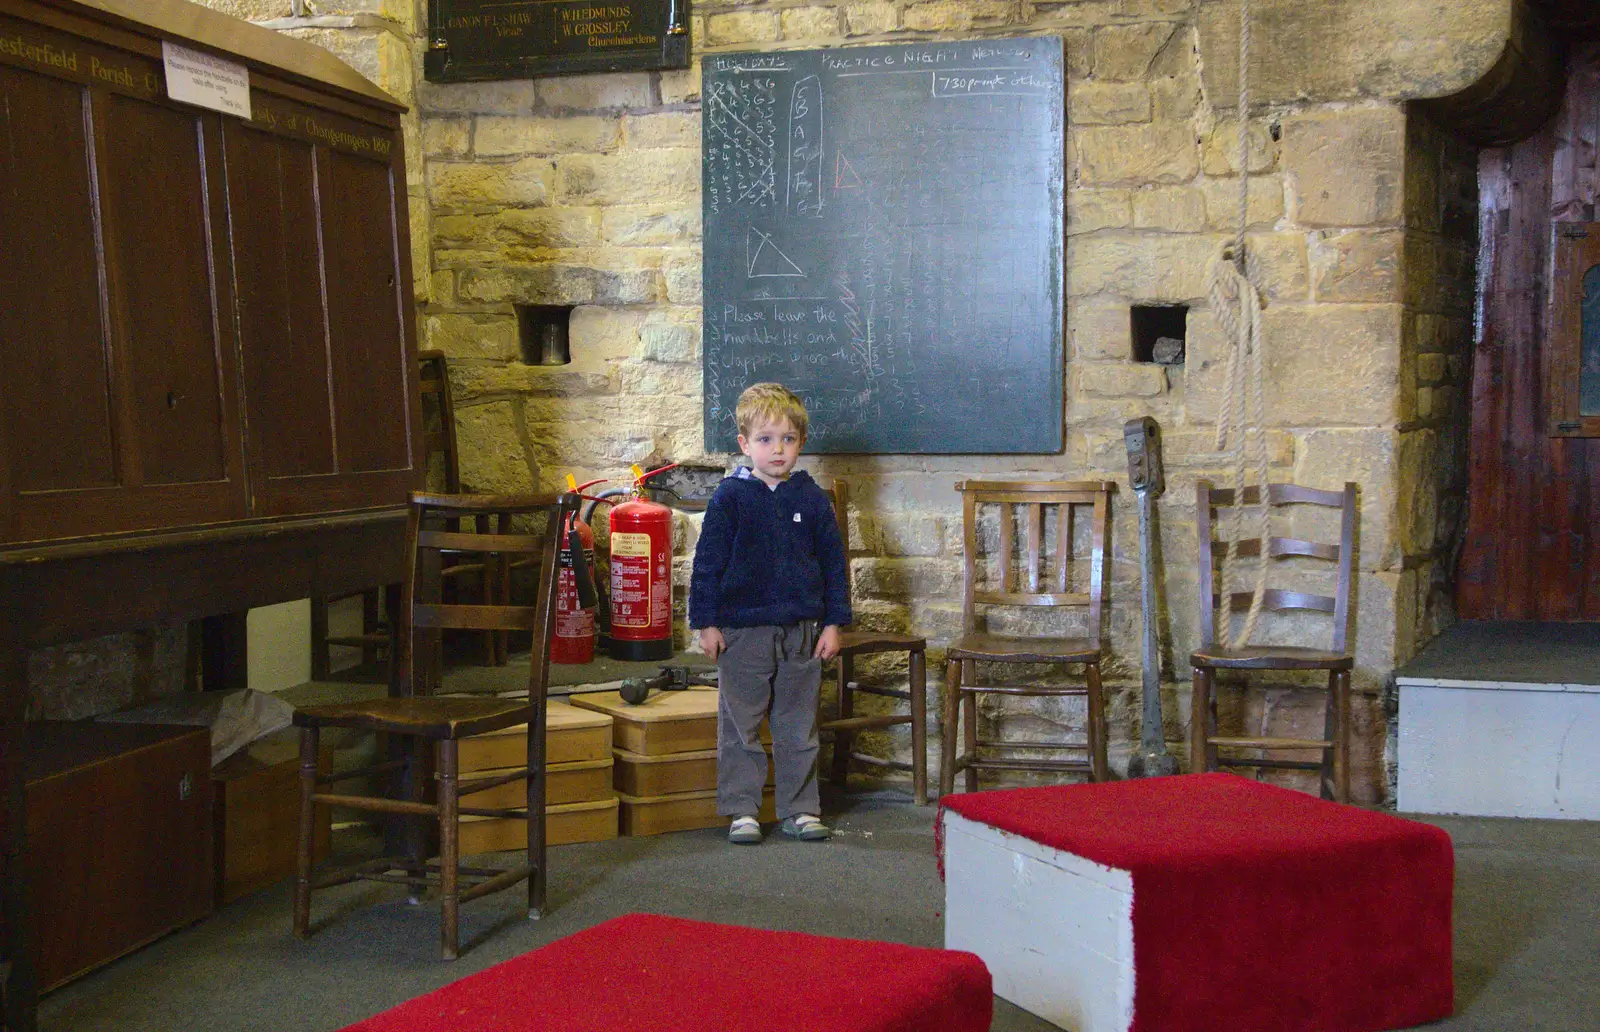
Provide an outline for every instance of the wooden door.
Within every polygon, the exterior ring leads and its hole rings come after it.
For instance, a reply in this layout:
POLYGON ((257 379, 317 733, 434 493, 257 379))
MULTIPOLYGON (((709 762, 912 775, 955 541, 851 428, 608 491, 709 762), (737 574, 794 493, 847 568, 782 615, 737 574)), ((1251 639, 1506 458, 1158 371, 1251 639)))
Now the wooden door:
POLYGON ((322 109, 257 96, 262 111, 252 123, 229 123, 225 128, 231 242, 238 292, 239 341, 248 411, 247 446, 256 514, 278 515, 401 504, 415 481, 413 446, 417 388, 411 327, 404 183, 398 132, 322 109))

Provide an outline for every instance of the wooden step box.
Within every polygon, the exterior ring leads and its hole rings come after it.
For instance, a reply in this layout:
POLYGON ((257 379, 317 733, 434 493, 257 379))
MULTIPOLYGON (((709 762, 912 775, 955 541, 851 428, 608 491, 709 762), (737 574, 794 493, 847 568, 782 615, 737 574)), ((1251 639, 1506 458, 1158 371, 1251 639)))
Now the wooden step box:
MULTIPOLYGON (((295 875, 300 795, 297 731, 286 729, 235 753, 212 770, 216 902, 220 905, 295 875)), ((315 808, 313 850, 315 860, 320 861, 330 853, 331 809, 320 805, 315 808)), ((330 753, 325 751, 320 768, 326 773, 330 753)))
MULTIPOLYGON (((711 688, 692 688, 685 690, 654 692, 641 704, 629 705, 614 691, 570 696, 572 706, 609 715, 615 720, 613 742, 615 748, 646 756, 715 750, 717 743, 717 720, 718 692, 711 688)), ((761 741, 770 744, 770 732, 763 723, 761 741)))

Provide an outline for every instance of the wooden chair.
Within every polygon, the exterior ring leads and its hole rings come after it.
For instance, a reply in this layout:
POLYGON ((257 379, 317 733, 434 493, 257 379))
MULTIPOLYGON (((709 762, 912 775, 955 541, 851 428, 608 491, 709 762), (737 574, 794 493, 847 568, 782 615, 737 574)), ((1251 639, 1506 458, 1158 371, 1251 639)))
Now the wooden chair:
MULTIPOLYGON (((423 350, 417 354, 423 420, 422 449, 426 484, 448 494, 459 494, 461 489, 455 417, 446 354, 439 350, 423 350)), ((364 666, 391 654, 393 616, 386 622, 383 615, 396 613, 402 603, 398 585, 394 585, 380 607, 380 587, 358 592, 362 600, 362 630, 352 635, 330 635, 328 613, 330 604, 355 595, 311 598, 312 679, 325 680, 331 676, 331 645, 360 648, 364 666)), ((486 582, 483 564, 446 559, 437 574, 446 582, 477 580, 476 590, 486 593, 494 588, 486 582)), ((439 685, 442 668, 442 644, 436 632, 428 635, 421 650, 423 676, 434 688, 439 685)), ((507 637, 504 632, 488 632, 480 637, 479 658, 486 665, 504 665, 507 660, 507 637)))
MULTIPOLYGON (((1213 489, 1204 479, 1197 484, 1197 524, 1199 549, 1200 647, 1190 655, 1194 683, 1191 722, 1191 770, 1215 770, 1219 765, 1320 771, 1322 795, 1346 803, 1349 797, 1349 725, 1352 654, 1347 645, 1350 588, 1353 572, 1356 517, 1356 484, 1346 483, 1342 492, 1319 490, 1288 484, 1271 484, 1268 489, 1268 504, 1274 508, 1297 503, 1341 510, 1340 544, 1334 545, 1269 535, 1264 561, 1293 556, 1333 561, 1338 564, 1337 594, 1330 596, 1269 588, 1264 592, 1264 611, 1310 610, 1330 613, 1334 617, 1331 649, 1279 646, 1248 646, 1223 649, 1216 644, 1215 609, 1219 604, 1213 586, 1212 510, 1234 505, 1234 491, 1213 489), (1323 739, 1228 736, 1217 734, 1216 671, 1327 670, 1328 695, 1323 739), (1218 749, 1317 750, 1323 754, 1320 762, 1262 757, 1221 756, 1218 749)), ((1233 592, 1224 609, 1224 619, 1251 606, 1252 592, 1233 592)), ((1236 543, 1236 555, 1261 558, 1262 542, 1254 538, 1236 543)), ((1260 498, 1258 487, 1244 489, 1244 505, 1255 505, 1260 498)))
POLYGON ((966 482, 955 484, 963 497, 964 553, 963 633, 947 650, 940 781, 942 794, 953 792, 955 773, 965 771, 965 791, 976 791, 978 770, 1017 770, 1087 773, 1093 782, 1108 779, 1104 702, 1099 671, 1111 482, 966 482), (985 741, 978 738, 977 695, 986 693, 1016 696, 1084 696, 1087 704, 1087 743, 1081 745, 1050 741, 985 741), (1088 607, 1082 637, 1037 638, 1004 636, 979 629, 979 605, 1032 607, 1088 607), (1085 686, 978 683, 975 668, 978 661, 1018 664, 1083 664, 1085 686), (1072 591, 1073 571, 1081 561, 1074 551, 1074 509, 1089 507, 1087 591, 1072 591), (1087 760, 983 758, 980 750, 994 748, 1087 749, 1087 760), (981 533, 979 506, 998 506, 998 531, 991 541, 981 533), (993 582, 978 575, 986 543, 992 545, 999 575, 993 582), (1045 539, 1046 507, 1056 508, 1053 558, 1045 539), (964 715, 963 753, 957 754, 957 732, 964 715), (1017 527, 1019 509, 1023 533, 1018 556, 1017 527))
POLYGON ((579 506, 578 496, 480 496, 413 493, 408 527, 413 559, 405 586, 409 612, 397 651, 408 691, 416 687, 413 642, 421 631, 443 627, 532 631, 533 645, 526 700, 491 697, 434 697, 424 693, 360 702, 308 707, 297 711, 293 722, 301 728, 301 800, 294 912, 294 933, 308 935, 311 890, 359 879, 407 884, 415 901, 426 885, 439 885, 442 899, 442 951, 445 959, 456 958, 458 903, 496 892, 527 878, 529 915, 537 918, 545 903, 545 707, 549 654, 554 627, 558 532, 562 520, 579 506), (538 594, 533 606, 441 604, 418 572, 432 553, 479 553, 490 570, 504 566, 511 555, 534 554, 540 557, 538 594), (313 812, 321 804, 406 816, 404 856, 374 859, 312 880, 313 812), (458 867, 459 816, 520 817, 528 824, 527 863, 505 871, 458 867), (528 727, 526 770, 459 782, 458 740, 520 724, 528 727), (322 727, 353 727, 389 735, 393 760, 355 771, 323 777, 317 770, 319 734, 322 727), (460 806, 460 798, 517 780, 526 781, 526 809, 494 809, 460 806), (385 772, 397 772, 398 798, 340 794, 319 790, 322 785, 385 772), (513 515, 545 513, 543 537, 511 532, 513 515), (438 822, 439 862, 426 862, 424 817, 438 822), (493 533, 431 528, 469 518, 494 522, 493 533), (437 802, 426 802, 427 744, 433 744, 437 802), (463 889, 461 878, 481 879, 463 889))
MULTIPOLYGON (((831 780, 841 786, 846 784, 850 760, 874 766, 912 772, 914 802, 919 806, 928 804, 927 777, 925 638, 907 635, 861 630, 846 630, 841 632, 841 644, 837 659, 837 706, 834 716, 819 721, 819 732, 833 740, 831 780), (854 660, 862 655, 907 652, 909 672, 908 689, 891 688, 858 681, 855 677, 854 660), (855 733, 909 724, 912 729, 911 759, 910 763, 851 751, 855 733), (906 700, 909 704, 909 713, 856 716, 854 710, 856 693, 906 700)), ((829 489, 841 539, 848 549, 847 487, 843 481, 835 479, 829 489)))

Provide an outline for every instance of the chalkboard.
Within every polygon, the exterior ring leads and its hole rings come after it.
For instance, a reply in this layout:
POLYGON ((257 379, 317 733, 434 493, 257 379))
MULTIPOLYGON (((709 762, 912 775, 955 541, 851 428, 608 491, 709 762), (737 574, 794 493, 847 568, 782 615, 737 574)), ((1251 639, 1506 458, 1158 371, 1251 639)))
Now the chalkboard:
POLYGON ((1049 453, 1062 448, 1063 207, 1064 127, 1062 42, 1057 36, 757 53, 719 53, 703 58, 704 414, 706 447, 713 452, 736 449, 733 411, 740 392, 755 381, 781 381, 805 399, 812 423, 807 451, 841 453, 1049 453))

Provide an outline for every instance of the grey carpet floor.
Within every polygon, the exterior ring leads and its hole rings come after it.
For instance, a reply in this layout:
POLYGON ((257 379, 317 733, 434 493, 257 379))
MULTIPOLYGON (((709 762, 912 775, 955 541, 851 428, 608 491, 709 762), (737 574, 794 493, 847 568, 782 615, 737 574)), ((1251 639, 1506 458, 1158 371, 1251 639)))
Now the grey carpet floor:
MULTIPOLYGON (((941 891, 932 851, 931 809, 916 809, 891 792, 851 797, 830 810, 840 835, 828 844, 802 844, 774 836, 758 847, 731 847, 713 830, 552 849, 551 911, 538 923, 523 919, 518 889, 464 906, 462 933, 469 951, 455 964, 437 960, 437 905, 408 906, 396 886, 350 885, 319 893, 313 904, 317 932, 305 943, 289 936, 289 885, 264 890, 50 995, 41 1004, 41 1028, 47 1032, 320 1032, 343 1026, 510 957, 622 913, 648 911, 741 924, 934 946, 942 944, 941 891)), ((1445 818, 1434 820, 1455 838, 1458 869, 1456 915, 1457 1016, 1429 1028, 1452 1032, 1589 1032, 1600 1027, 1600 826, 1583 823, 1445 818)), ((1037 1032, 1055 1027, 996 1000, 995 1032, 1037 1032)), ((784 1006, 781 1001, 750 1001, 753 1007, 784 1006)))

